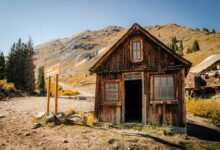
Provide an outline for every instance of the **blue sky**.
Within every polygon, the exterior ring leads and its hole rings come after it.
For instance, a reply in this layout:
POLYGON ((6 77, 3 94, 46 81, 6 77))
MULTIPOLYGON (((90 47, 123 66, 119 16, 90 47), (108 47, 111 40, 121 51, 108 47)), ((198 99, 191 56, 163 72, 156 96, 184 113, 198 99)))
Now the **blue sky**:
POLYGON ((35 45, 42 43, 52 39, 67 37, 83 31, 87 29, 94 30, 103 28, 110 25, 115 25, 125 27, 129 27, 136 22, 143 26, 148 25, 160 25, 170 23, 174 23, 194 28, 201 28, 205 27, 209 29, 215 28, 216 31, 220 31, 220 0, 150 0, 86 0, 19 0, 0 0, 0 50, 4 51, 6 56, 11 46, 20 36, 23 41, 27 41, 30 35, 35 45))

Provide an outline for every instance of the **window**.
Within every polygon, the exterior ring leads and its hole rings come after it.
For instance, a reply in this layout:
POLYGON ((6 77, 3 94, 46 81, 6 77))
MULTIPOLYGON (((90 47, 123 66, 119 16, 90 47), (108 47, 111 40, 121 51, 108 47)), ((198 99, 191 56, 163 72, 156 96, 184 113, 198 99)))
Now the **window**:
POLYGON ((136 40, 132 40, 131 43, 131 54, 130 52, 131 56, 131 61, 134 62, 138 62, 142 61, 142 43, 141 39, 134 39, 136 40))
POLYGON ((167 77, 159 76, 155 76, 154 79, 154 99, 157 100, 171 100, 175 99, 174 88, 174 77, 172 76, 165 76, 167 77))
POLYGON ((105 83, 105 100, 108 101, 118 101, 119 99, 119 95, 118 90, 119 86, 118 85, 120 84, 116 83, 105 83))

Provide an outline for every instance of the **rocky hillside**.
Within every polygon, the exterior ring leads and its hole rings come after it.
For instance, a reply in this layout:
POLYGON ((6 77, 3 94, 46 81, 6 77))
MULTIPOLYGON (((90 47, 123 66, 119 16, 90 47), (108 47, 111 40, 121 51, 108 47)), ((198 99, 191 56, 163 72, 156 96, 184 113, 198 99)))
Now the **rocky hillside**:
MULTIPOLYGON (((68 38, 58 39, 47 42, 35 47, 36 56, 35 54, 36 69, 37 68, 43 65, 48 66, 60 62, 61 64, 61 75, 67 77, 75 74, 82 73, 86 73, 91 65, 99 58, 105 53, 109 46, 110 46, 120 38, 127 30, 127 29, 120 27, 114 26, 110 26, 103 29, 99 30, 92 31, 88 30, 68 38)), ((218 33, 215 34, 197 30, 173 24, 166 24, 168 25, 154 26, 146 26, 145 28, 156 37, 166 44, 170 43, 172 37, 176 36, 178 40, 182 40, 184 48, 184 57, 189 60, 195 65, 199 63, 208 56, 213 54, 220 53, 220 34, 218 33), (199 42, 200 46, 200 51, 189 54, 186 54, 187 47, 188 48, 196 38, 199 42)))

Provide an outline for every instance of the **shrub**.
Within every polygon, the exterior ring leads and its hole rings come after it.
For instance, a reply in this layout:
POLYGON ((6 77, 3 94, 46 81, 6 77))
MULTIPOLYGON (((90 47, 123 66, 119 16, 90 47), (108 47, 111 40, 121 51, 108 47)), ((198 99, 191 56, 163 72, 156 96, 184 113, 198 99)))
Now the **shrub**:
POLYGON ((59 95, 62 96, 70 96, 79 94, 79 92, 75 90, 64 90, 60 92, 59 95))
POLYGON ((212 119, 213 123, 216 123, 214 124, 220 123, 220 101, 216 100, 206 100, 196 99, 192 99, 194 100, 190 100, 186 101, 186 109, 187 113, 188 113, 202 117, 208 118, 212 119))
POLYGON ((13 83, 9 83, 5 80, 0 80, 0 88, 7 91, 15 91, 16 90, 15 87, 13 83))
POLYGON ((90 126, 94 126, 97 122, 97 121, 94 116, 94 115, 90 113, 88 114, 87 114, 85 118, 86 118, 86 125, 90 126))

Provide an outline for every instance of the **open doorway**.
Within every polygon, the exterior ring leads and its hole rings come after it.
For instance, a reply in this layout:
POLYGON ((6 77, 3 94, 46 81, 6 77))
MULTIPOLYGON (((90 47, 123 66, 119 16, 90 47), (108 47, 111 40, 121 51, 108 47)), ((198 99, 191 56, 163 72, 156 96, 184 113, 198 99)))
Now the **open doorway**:
POLYGON ((142 122, 142 80, 127 80, 129 81, 125 81, 125 122, 142 122))

